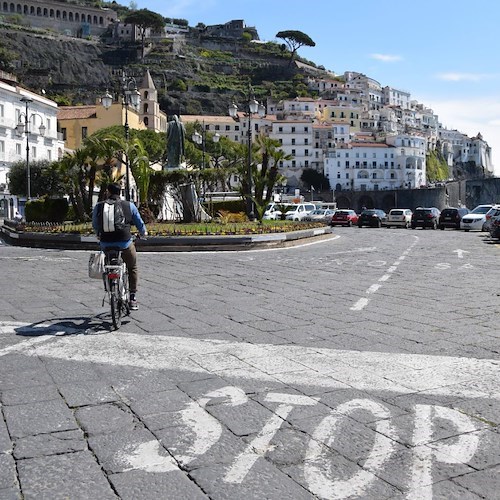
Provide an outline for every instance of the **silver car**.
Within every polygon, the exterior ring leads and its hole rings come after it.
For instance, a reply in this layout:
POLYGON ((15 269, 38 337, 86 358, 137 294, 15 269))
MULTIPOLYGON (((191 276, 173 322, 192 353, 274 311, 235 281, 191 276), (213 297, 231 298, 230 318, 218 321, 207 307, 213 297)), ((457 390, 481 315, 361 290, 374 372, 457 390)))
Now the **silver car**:
POLYGON ((404 209, 397 208, 399 209, 391 209, 388 214, 387 219, 383 224, 386 227, 393 227, 391 226, 409 228, 411 224, 412 211, 409 209, 404 209))

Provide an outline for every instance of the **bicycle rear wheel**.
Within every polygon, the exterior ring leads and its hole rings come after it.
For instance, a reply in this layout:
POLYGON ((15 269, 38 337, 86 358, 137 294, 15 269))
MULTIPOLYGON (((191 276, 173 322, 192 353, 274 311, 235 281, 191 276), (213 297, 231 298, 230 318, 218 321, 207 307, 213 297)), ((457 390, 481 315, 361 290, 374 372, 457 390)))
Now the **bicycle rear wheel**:
POLYGON ((119 284, 117 280, 113 280, 111 283, 110 292, 110 301, 112 322, 114 327, 116 330, 120 328, 122 320, 122 300, 120 296, 119 284))

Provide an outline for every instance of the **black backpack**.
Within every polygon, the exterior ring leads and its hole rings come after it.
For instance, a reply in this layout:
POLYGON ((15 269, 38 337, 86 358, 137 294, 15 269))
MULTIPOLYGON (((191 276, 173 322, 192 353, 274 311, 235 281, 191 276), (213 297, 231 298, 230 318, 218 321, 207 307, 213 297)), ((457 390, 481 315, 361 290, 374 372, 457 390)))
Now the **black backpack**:
POLYGON ((115 200, 111 199, 103 202, 102 213, 102 225, 101 225, 103 233, 109 233, 118 231, 122 231, 126 225, 126 221, 121 200, 115 200))

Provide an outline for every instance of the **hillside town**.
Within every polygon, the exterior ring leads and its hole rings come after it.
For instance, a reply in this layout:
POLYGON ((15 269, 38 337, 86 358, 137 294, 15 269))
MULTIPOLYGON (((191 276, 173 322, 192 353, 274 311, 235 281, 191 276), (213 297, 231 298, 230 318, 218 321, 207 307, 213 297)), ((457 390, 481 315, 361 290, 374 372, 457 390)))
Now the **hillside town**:
MULTIPOLYGON (((307 72, 307 88, 318 97, 299 97, 277 100, 270 96, 258 105, 256 112, 244 108, 254 99, 249 87, 248 102, 239 105, 229 102, 227 115, 191 114, 180 113, 180 120, 185 124, 192 123, 201 124, 203 134, 200 143, 204 149, 207 137, 222 137, 249 146, 259 134, 277 140, 284 154, 278 165, 283 191, 292 192, 306 188, 300 178, 306 169, 313 169, 328 178, 327 191, 374 191, 428 187, 427 159, 430 152, 439 153, 448 167, 449 180, 465 178, 464 172, 469 165, 482 177, 493 176, 492 151, 479 131, 473 138, 459 131, 449 129, 439 119, 439 110, 433 110, 412 98, 410 91, 386 85, 358 72, 348 71, 340 75, 329 73, 327 77, 304 64, 296 61, 307 72)), ((150 70, 133 75, 139 96, 138 102, 125 109, 119 95, 111 95, 112 106, 104 106, 101 97, 93 105, 59 106, 42 94, 36 93, 19 85, 15 76, 5 73, 0 74, 0 182, 2 210, 6 217, 18 209, 22 213, 26 200, 10 194, 8 176, 11 166, 20 161, 57 160, 80 147, 85 139, 100 129, 116 125, 162 133, 166 132, 169 116, 160 109, 157 86, 150 70)), ((110 29, 115 37, 139 37, 136 27, 121 24, 113 11, 51 2, 19 1, 16 5, 3 3, 0 9, 29 17, 32 24, 42 28, 52 22, 63 33, 76 37, 99 35, 110 29)), ((234 20, 224 24, 202 28, 213 36, 238 37, 246 27, 242 20, 234 20)), ((164 32, 146 32, 147 37, 170 37, 180 44, 189 31, 186 27, 165 25, 164 32)), ((235 174, 230 187, 237 189, 240 179, 235 174)), ((255 29, 251 29, 253 38, 259 39, 255 29)), ((192 168, 196 166, 184 163, 183 168, 192 168)), ((158 170, 165 166, 155 165, 158 170)))

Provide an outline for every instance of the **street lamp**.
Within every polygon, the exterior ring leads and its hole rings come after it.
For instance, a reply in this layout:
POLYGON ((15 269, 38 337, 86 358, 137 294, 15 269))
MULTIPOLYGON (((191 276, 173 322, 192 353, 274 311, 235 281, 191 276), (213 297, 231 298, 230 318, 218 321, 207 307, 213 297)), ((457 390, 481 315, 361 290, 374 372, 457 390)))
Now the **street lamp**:
MULTIPOLYGON (((126 76, 124 71, 122 74, 122 109, 125 109, 125 115, 124 132, 127 145, 129 141, 129 134, 128 111, 130 105, 136 110, 139 108, 140 102, 140 94, 137 88, 137 84, 135 78, 126 76)), ((130 192, 130 169, 128 151, 125 154, 126 180, 125 197, 128 202, 131 199, 130 192)), ((107 90, 106 93, 101 99, 101 103, 105 109, 109 109, 112 106, 113 98, 107 90)))
POLYGON ((27 201, 31 201, 31 182, 29 150, 30 123, 37 115, 41 120, 41 124, 39 128, 39 132, 42 137, 45 135, 46 128, 43 123, 43 119, 41 115, 34 112, 29 115, 29 104, 34 101, 28 97, 24 97, 19 100, 25 104, 25 113, 21 112, 19 116, 19 121, 16 127, 16 131, 18 135, 26 134, 26 154, 27 176, 27 201), (24 123, 21 121, 24 115, 24 123))
MULTIPOLYGON (((247 191, 246 195, 247 207, 247 215, 250 220, 254 220, 255 217, 254 212, 254 204, 252 198, 252 170, 251 166, 252 162, 252 130, 251 125, 252 115, 258 114, 258 116, 262 118, 266 114, 265 107, 256 100, 253 93, 253 89, 249 86, 248 94, 246 97, 246 107, 245 116, 247 120, 248 127, 247 132, 248 149, 247 168, 247 191)), ((236 119, 238 115, 238 108, 235 103, 233 103, 229 108, 229 114, 232 118, 236 119)))
MULTIPOLYGON (((202 161, 202 169, 206 168, 205 167, 206 143, 206 131, 204 122, 203 121, 201 135, 196 128, 192 135, 192 139, 194 143, 202 147, 202 154, 203 152, 202 161)), ((212 142, 216 145, 220 139, 220 135, 216 132, 212 137, 212 142)))

